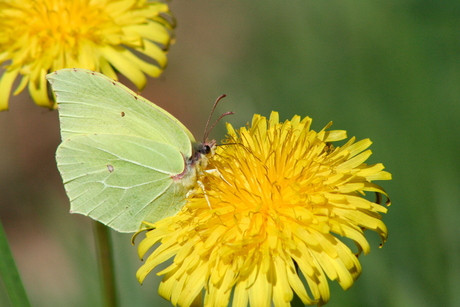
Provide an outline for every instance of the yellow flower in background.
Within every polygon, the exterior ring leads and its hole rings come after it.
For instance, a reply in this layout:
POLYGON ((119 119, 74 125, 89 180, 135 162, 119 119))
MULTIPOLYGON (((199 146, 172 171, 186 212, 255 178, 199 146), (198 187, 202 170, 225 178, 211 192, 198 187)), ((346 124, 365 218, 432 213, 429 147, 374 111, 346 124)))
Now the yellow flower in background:
POLYGON ((157 243, 161 243, 151 254, 136 274, 141 283, 150 271, 158 265, 173 257, 173 264, 157 274, 164 275, 159 290, 161 296, 180 306, 189 306, 204 291, 204 306, 227 306, 232 298, 234 306, 290 306, 294 293, 306 304, 325 304, 330 296, 327 278, 337 281, 343 289, 349 289, 362 271, 356 253, 368 253, 370 248, 363 231, 367 229, 377 232, 385 242, 388 231, 379 214, 387 212, 386 208, 363 197, 367 191, 386 195, 385 191, 371 181, 392 179, 390 173, 386 172, 382 164, 368 165, 364 163, 371 154, 368 148, 372 142, 367 139, 356 142, 354 137, 340 147, 335 147, 330 143, 346 139, 346 131, 326 130, 330 124, 319 132, 310 130, 311 119, 294 116, 291 121, 279 122, 278 113, 273 112, 269 120, 259 115, 254 116, 251 126, 237 130, 228 124, 228 137, 209 161, 208 169, 200 178, 204 190, 199 189, 189 196, 187 205, 175 216, 164 219, 154 224, 145 224, 150 228, 138 249, 141 259, 157 243), (354 252, 341 239, 348 238, 347 242, 354 242, 359 250, 354 252))
POLYGON ((0 80, 0 110, 8 110, 8 100, 13 83, 19 75, 22 79, 13 94, 18 94, 27 86, 32 97, 37 104, 44 107, 54 108, 55 104, 48 91, 45 75, 49 72, 64 68, 79 67, 101 72, 114 79, 118 79, 115 71, 122 73, 141 90, 146 84, 145 74, 155 77, 161 73, 167 63, 166 52, 171 39, 172 17, 166 4, 158 2, 150 2, 143 0, 5 0, 0 3, 0 62, 6 68, 0 80))

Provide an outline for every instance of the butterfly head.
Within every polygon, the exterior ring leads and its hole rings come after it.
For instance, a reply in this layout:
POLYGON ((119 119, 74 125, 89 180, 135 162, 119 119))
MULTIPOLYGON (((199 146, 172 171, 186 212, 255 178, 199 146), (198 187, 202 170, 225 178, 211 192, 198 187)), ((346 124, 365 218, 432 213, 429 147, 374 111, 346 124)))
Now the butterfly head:
POLYGON ((198 161, 202 166, 206 166, 202 163, 207 164, 207 163, 203 161, 207 161, 208 157, 213 155, 215 151, 216 144, 216 140, 208 141, 201 143, 196 143, 193 149, 193 153, 189 160, 189 165, 193 165, 197 163, 198 161))

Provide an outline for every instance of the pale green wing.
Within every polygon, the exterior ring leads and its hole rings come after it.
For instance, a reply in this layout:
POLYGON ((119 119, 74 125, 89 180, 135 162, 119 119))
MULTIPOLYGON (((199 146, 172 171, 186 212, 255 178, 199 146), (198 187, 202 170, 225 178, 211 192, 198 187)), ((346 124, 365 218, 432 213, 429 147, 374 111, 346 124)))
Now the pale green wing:
POLYGON ((120 83, 109 78, 99 73, 83 69, 63 69, 47 75, 47 78, 51 84, 57 98, 61 128, 61 136, 63 141, 75 135, 86 134, 112 134, 137 136, 174 146, 188 158, 192 155, 192 145, 195 141, 189 130, 170 114, 153 103, 138 95, 120 83))
POLYGON ((155 222, 167 216, 171 216, 179 211, 185 203, 185 195, 191 187, 183 184, 187 182, 195 182, 191 179, 184 182, 178 182, 172 177, 184 171, 185 161, 180 152, 172 146, 143 138, 121 135, 101 135, 89 134, 75 136, 63 142, 58 148, 56 155, 58 164, 71 204, 71 212, 87 215, 121 232, 133 232, 138 230, 142 221, 155 222))
POLYGON ((188 166, 186 161, 192 154, 193 136, 178 120, 164 110, 133 92, 121 84, 95 72, 81 69, 63 69, 47 76, 57 97, 61 127, 62 143, 59 147, 56 154, 58 165, 71 205, 71 212, 87 215, 119 231, 130 232, 138 230, 142 221, 155 222, 167 216, 175 214, 185 204, 185 196, 195 183, 195 170, 188 166))

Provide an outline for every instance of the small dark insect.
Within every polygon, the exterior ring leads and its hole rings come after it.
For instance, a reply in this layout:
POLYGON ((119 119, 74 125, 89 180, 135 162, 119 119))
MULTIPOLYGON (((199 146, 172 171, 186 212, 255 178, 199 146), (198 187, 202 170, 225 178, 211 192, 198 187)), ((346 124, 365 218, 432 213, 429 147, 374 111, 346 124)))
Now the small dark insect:
POLYGON ((107 165, 107 168, 110 173, 112 173, 114 171, 114 167, 111 165, 107 165))

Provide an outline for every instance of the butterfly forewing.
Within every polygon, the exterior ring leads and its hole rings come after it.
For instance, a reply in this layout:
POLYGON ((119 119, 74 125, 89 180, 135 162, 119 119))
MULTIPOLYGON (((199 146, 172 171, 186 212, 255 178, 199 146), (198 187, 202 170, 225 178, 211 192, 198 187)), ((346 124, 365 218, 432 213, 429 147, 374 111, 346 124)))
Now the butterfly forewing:
POLYGON ((178 148, 186 157, 190 157, 192 149, 191 144, 195 141, 191 133, 176 119, 169 113, 142 97, 136 94, 120 83, 110 79, 102 74, 82 69, 62 69, 47 76, 57 97, 61 129, 62 140, 81 134, 112 134, 137 136, 168 144, 178 148))

